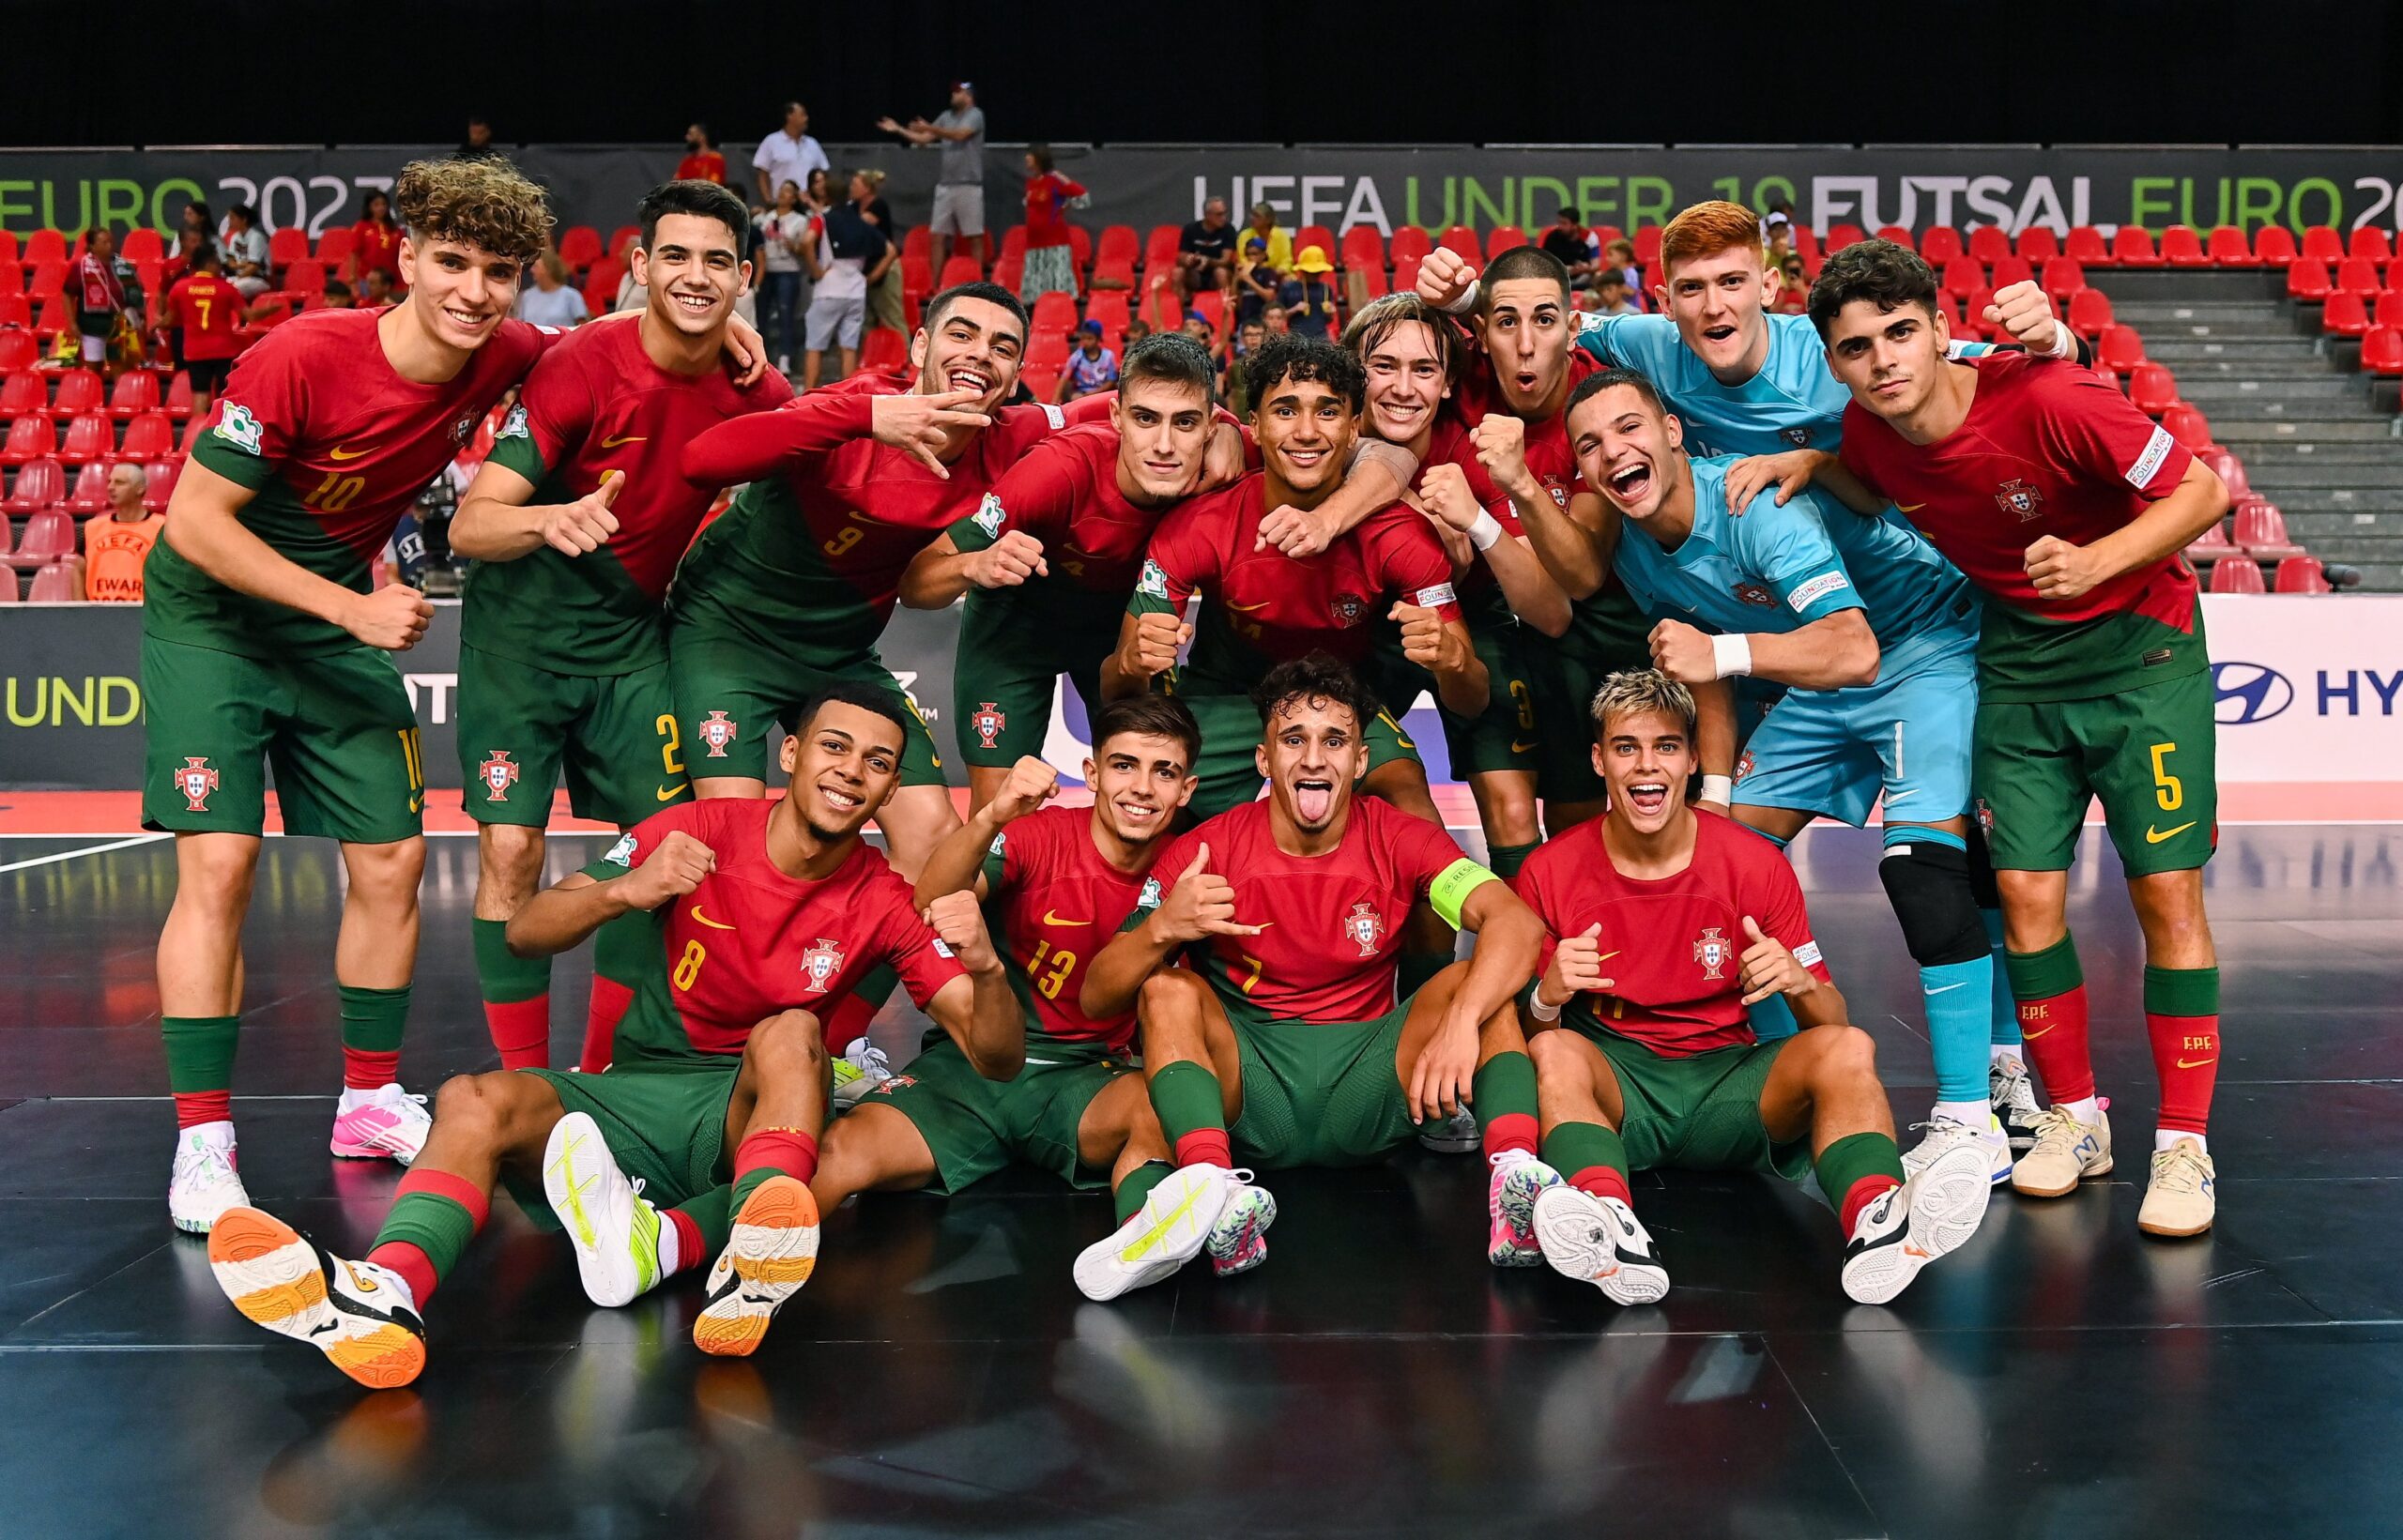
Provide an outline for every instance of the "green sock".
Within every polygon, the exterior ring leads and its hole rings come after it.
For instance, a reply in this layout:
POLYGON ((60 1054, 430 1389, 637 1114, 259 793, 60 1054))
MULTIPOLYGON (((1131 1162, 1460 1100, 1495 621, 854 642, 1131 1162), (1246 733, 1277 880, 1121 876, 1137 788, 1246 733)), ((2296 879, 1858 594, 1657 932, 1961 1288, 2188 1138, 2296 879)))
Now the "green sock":
POLYGON ((2142 1002, 2146 1014, 2180 1017, 2217 1016, 2220 1013, 2220 974, 2216 967, 2196 969, 2166 969, 2146 965, 2143 973, 2142 1002))
POLYGON ((1835 1140, 1814 1157, 1814 1165, 1823 1195, 1841 1211, 1855 1183, 1871 1176, 1888 1176, 1899 1184, 1906 1176, 1898 1147, 1893 1137, 1881 1133, 1862 1132, 1835 1140))
POLYGON ((395 1053, 401 1046, 413 987, 406 984, 393 988, 375 988, 338 984, 342 1022, 342 1041, 344 1047, 373 1053, 395 1053))
POLYGON ((1530 1056, 1516 1050, 1497 1053, 1475 1070, 1472 1084, 1472 1103, 1477 1115, 1486 1154, 1492 1155, 1512 1148, 1534 1153, 1537 1144, 1537 1078, 1530 1056))
POLYGON ((1514 880, 1528 857, 1539 846, 1537 843, 1489 846, 1489 869, 1506 880, 1514 880))
POLYGON ((414 1245, 426 1256, 438 1279, 453 1269, 476 1232, 477 1222, 467 1207, 452 1197, 426 1191, 403 1192, 395 1200, 372 1243, 378 1247, 393 1242, 414 1245))
POLYGON ((1113 1194, 1116 1220, 1122 1225, 1138 1212, 1153 1190, 1176 1169, 1167 1161, 1148 1161, 1129 1172, 1113 1194))
POLYGON ((161 1028, 167 1057, 171 1091, 180 1094, 228 1090, 238 1037, 239 1015, 204 1017, 162 1017, 161 1028))
POLYGON ((641 982, 646 966, 656 969, 662 959, 659 922, 653 915, 641 912, 630 912, 599 927, 594 936, 593 970, 597 975, 634 989, 641 982))
POLYGON ((2036 953, 2005 952, 2004 959, 2012 992, 2019 1002, 2048 1000, 2074 990, 2085 983, 2073 935, 2065 934, 2061 940, 2036 953))
POLYGON ((1616 1173, 1623 1186, 1628 1176, 1628 1159, 1621 1135, 1607 1126, 1589 1122, 1565 1122, 1555 1125, 1541 1140, 1541 1160, 1572 1182, 1581 1173, 1603 1168, 1616 1173))
POLYGON ((1182 1060, 1168 1063, 1151 1075, 1148 1086, 1150 1099, 1171 1145, 1196 1131, 1224 1128, 1224 1104, 1221 1086, 1215 1073, 1196 1062, 1182 1060))
POLYGON ((701 1234, 706 1259, 696 1265, 693 1258, 679 1258, 680 1271, 705 1264, 724 1249, 729 1237, 731 1217, 734 1206, 731 1186, 721 1185, 675 1207, 674 1212, 681 1212, 692 1219, 701 1234))
POLYGON ((534 999, 549 992, 551 968, 549 957, 521 958, 510 952, 505 939, 506 921, 471 920, 472 951, 482 999, 490 1003, 512 1003, 534 999))

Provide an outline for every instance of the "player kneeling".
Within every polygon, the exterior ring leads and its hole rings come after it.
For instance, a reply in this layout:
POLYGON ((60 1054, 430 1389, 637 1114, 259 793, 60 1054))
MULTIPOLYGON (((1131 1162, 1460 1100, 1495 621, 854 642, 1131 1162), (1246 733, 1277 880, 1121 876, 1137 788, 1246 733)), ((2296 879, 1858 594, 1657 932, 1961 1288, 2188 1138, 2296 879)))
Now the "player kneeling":
POLYGON ((1534 1085, 1513 997, 1538 964, 1541 927, 1506 885, 1462 855, 1440 828, 1355 791, 1368 767, 1367 726, 1377 719, 1376 702, 1349 671, 1321 652, 1271 667, 1253 694, 1264 724, 1255 760, 1271 794, 1203 822, 1163 850, 1119 935, 1090 966, 1081 1008, 1097 1017, 1137 1010, 1150 1095, 1179 1167, 1111 1237, 1086 1250, 1075 1267, 1079 1288, 1099 1300, 1166 1276, 1208 1243, 1221 1274, 1258 1264, 1274 1208, 1236 1163, 1264 1168, 1370 1164, 1474 1101, 1494 1165, 1495 1261, 1534 1262, 1534 1085), (1448 966, 1405 999, 1395 999, 1403 919, 1417 901, 1478 937, 1473 960, 1448 966))
POLYGON ((1893 1299, 1926 1263, 1962 1244, 1981 1223, 1991 1190, 1985 1152, 1971 1143, 1950 1146, 1906 1180, 1870 1036, 1844 1022, 1844 1002, 1819 958, 1798 882, 1774 847, 1722 816, 1688 806, 1687 788, 1697 769, 1691 694, 1655 671, 1614 674, 1594 699, 1595 764, 1608 787, 1608 813, 1541 846, 1523 868, 1518 890, 1555 938, 1531 1000, 1544 1161, 1568 1178, 1536 1198, 1535 1227, 1546 1261, 1625 1305, 1652 1303, 1667 1292, 1668 1276, 1631 1206, 1630 1169, 1770 1169, 1794 1180, 1814 1166, 1847 1237, 1841 1275, 1845 1293, 1863 1304, 1893 1299), (1766 1044, 1753 1036, 1747 1007, 1782 994, 1803 1030, 1766 1044))
POLYGON ((712 1353, 748 1353, 815 1262, 819 1214, 809 1192, 834 1078, 820 1021, 873 968, 889 964, 980 1074, 1006 1079, 1023 1056, 1022 1014, 971 896, 956 893, 920 917, 910 890, 859 833, 897 785, 907 735, 888 694, 871 685, 844 684, 819 697, 782 753, 791 789, 774 803, 727 798, 682 804, 648 818, 600 861, 533 898, 509 923, 512 949, 533 955, 565 952, 623 914, 651 914, 660 943, 620 1026, 612 1068, 595 1075, 528 1069, 455 1077, 441 1088, 435 1126, 364 1260, 345 1260, 257 1209, 231 1209, 210 1234, 211 1267, 237 1308, 263 1327, 319 1346, 352 1379, 379 1388, 412 1381, 424 1363, 423 1305, 483 1222, 493 1188, 503 1180, 538 1222, 554 1214, 574 1243, 585 1289, 597 1304, 620 1305, 715 1254, 695 1342, 712 1353))

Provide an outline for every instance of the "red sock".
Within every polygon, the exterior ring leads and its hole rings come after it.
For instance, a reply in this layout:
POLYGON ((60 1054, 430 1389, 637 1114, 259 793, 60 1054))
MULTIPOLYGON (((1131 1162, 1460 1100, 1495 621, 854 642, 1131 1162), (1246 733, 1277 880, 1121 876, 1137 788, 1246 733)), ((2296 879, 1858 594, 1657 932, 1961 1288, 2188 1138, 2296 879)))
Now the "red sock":
POLYGON ((400 1056, 399 1050, 375 1051, 354 1048, 346 1045, 343 1048, 344 1089, 354 1090, 374 1090, 397 1080, 397 1068, 400 1056))
POLYGON ((1631 1191, 1625 1174, 1609 1166, 1594 1166, 1583 1169, 1567 1178, 1569 1185, 1597 1197, 1615 1197, 1631 1207, 1631 1191))
POLYGON ((2043 999, 2018 1001, 2017 1011, 2027 1055, 2054 1103, 2072 1102, 2094 1096, 2095 1084, 2089 1048, 2088 994, 2082 983, 2068 992, 2043 999))
POLYGON ((546 992, 524 1000, 505 1002, 484 1001, 483 1010, 492 1042, 499 1053, 503 1070, 547 1067, 550 1003, 546 992))
POLYGON ((669 1225, 677 1238, 677 1264, 671 1273, 678 1273, 696 1269, 703 1264, 704 1239, 696 1220, 681 1209, 669 1209, 661 1215, 669 1225))
POLYGON ((612 1060, 615 1030, 632 1000, 631 987, 597 974, 592 977, 584 1043, 579 1066, 583 1073, 598 1074, 606 1069, 612 1060))
POLYGON ((1205 1127, 1193 1130, 1176 1139, 1174 1146, 1174 1160, 1179 1167, 1202 1164, 1208 1164, 1230 1169, 1233 1168, 1230 1136, 1225 1128, 1205 1127))
POLYGON ((840 1055, 854 1039, 867 1035, 878 1007, 854 994, 847 995, 824 1016, 822 1029, 830 1052, 840 1055))
POLYGON ((194 1092, 178 1092, 174 1094, 178 1132, 205 1123, 230 1121, 230 1090, 194 1092))
POLYGON ((387 1268, 397 1273, 408 1284, 414 1300, 421 1313, 436 1288, 438 1277, 432 1260, 421 1247, 409 1242, 390 1242, 375 1246, 365 1259, 371 1263, 387 1268))
POLYGON ((1483 1150, 1488 1158, 1508 1150, 1521 1150, 1531 1155, 1537 1153, 1538 1126, 1536 1117, 1523 1113, 1500 1114, 1483 1124, 1483 1150))
POLYGON ((1860 1213, 1867 1206, 1884 1194, 1902 1185, 1901 1182, 1890 1174, 1879 1172, 1864 1176, 1856 1181, 1844 1196, 1840 1206, 1841 1231, 1847 1239, 1854 1233, 1854 1227, 1860 1213))
POLYGON ((2219 1016, 2174 1016, 2147 1013, 2147 1026, 2160 1087, 2159 1128, 2199 1135, 2205 1134, 2215 1084, 2219 1053, 2219 1016))
POLYGON ((734 1162, 734 1180, 739 1184, 746 1174, 762 1167, 772 1167, 806 1183, 814 1178, 819 1157, 818 1140, 812 1135, 796 1130, 781 1129, 746 1134, 738 1145, 734 1162))

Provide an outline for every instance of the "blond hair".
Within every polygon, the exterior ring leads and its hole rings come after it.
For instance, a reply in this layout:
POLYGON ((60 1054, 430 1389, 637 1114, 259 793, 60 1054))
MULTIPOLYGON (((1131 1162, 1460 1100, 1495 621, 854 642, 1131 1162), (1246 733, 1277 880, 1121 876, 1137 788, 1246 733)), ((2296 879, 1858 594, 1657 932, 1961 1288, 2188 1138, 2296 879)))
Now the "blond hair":
POLYGON ((1591 701, 1591 718, 1598 734, 1605 731, 1612 717, 1657 713, 1679 723, 1689 740, 1694 734, 1697 714, 1693 697, 1689 688, 1655 669, 1621 671, 1608 676, 1591 701))
POLYGON ((529 263, 549 245, 553 222, 542 190, 503 159, 466 160, 420 160, 407 164, 393 186, 392 204, 413 241, 444 240, 473 246, 497 255, 529 263))

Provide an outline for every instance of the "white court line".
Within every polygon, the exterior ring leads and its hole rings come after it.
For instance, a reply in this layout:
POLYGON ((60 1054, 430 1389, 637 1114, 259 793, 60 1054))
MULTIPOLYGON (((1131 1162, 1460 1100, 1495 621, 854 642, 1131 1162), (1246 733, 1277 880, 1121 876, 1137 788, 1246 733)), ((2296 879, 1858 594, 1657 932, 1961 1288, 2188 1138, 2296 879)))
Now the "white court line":
MULTIPOLYGON (((119 839, 108 844, 73 849, 38 858, 0 864, 0 875, 66 861, 84 856, 107 852, 155 842, 173 837, 165 833, 145 833, 130 838, 119 839)), ((90 836, 23 835, 14 837, 36 838, 84 837, 90 836)))

